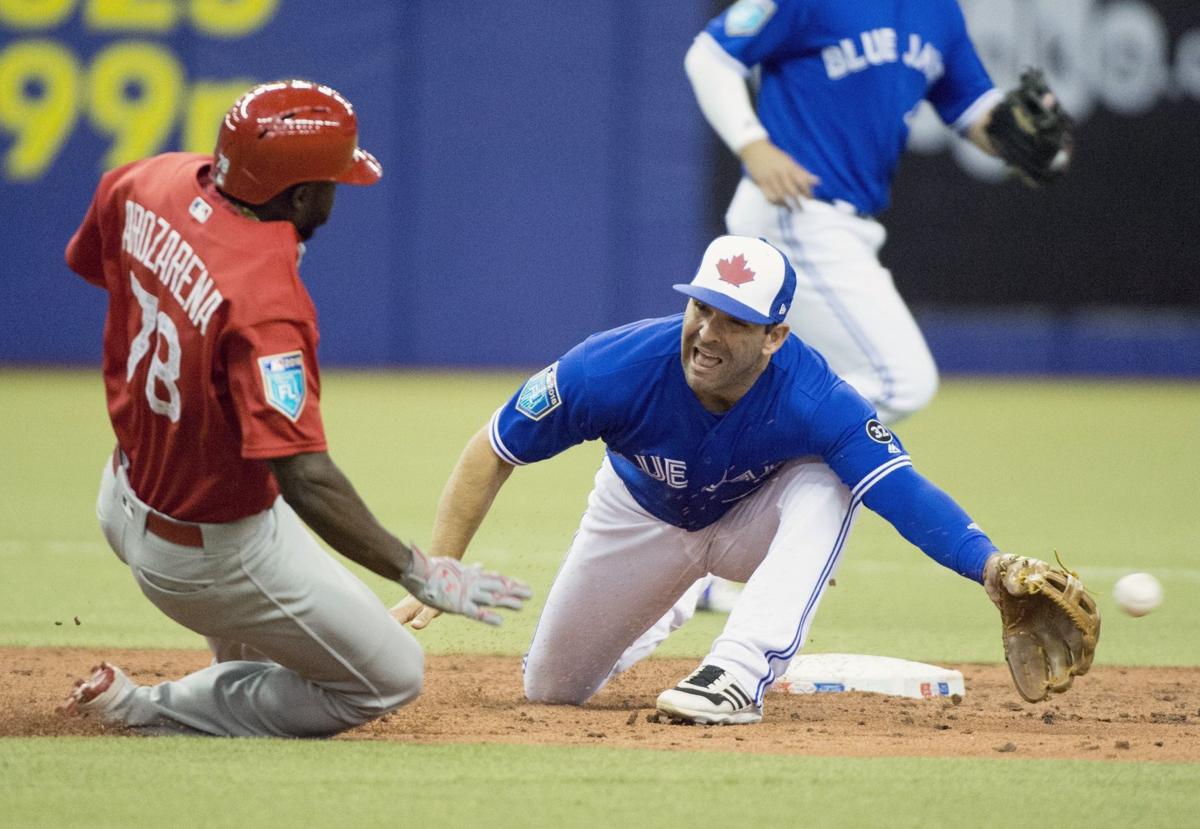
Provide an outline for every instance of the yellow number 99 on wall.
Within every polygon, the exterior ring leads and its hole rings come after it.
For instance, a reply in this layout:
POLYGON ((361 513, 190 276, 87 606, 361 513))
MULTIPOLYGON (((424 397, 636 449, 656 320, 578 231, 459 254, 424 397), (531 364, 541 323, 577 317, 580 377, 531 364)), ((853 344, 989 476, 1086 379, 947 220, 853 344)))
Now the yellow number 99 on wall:
POLYGON ((164 143, 173 125, 184 86, 184 76, 179 62, 161 48, 145 43, 121 43, 112 46, 97 55, 92 64, 87 85, 90 120, 95 127, 112 136, 113 140, 103 160, 103 166, 109 168, 150 155, 164 143))
POLYGON ((252 82, 248 80, 200 81, 188 86, 183 66, 170 51, 152 43, 137 41, 115 42, 97 53, 85 72, 72 52, 55 41, 32 39, 17 42, 0 53, 0 127, 14 138, 3 159, 3 178, 12 181, 33 181, 44 175, 71 134, 80 115, 84 113, 95 131, 112 139, 99 164, 108 169, 161 151, 177 124, 182 121, 182 145, 191 151, 211 151, 219 117, 252 82))
POLYGON ((80 71, 73 53, 53 41, 30 40, 18 43, 0 54, 0 126, 13 135, 14 140, 4 159, 4 177, 14 180, 37 179, 56 155, 73 128, 78 115, 80 94, 80 71))

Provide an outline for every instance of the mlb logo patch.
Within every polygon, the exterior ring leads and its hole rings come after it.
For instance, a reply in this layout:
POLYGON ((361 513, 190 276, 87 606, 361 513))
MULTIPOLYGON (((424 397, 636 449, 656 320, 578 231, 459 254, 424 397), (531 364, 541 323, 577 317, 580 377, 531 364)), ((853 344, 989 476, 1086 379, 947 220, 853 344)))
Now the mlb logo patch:
POLYGON ((517 411, 532 420, 537 421, 544 417, 562 404, 556 378, 558 363, 557 361, 528 380, 521 390, 516 405, 517 411))
POLYGON ((263 381, 267 403, 293 421, 297 420, 304 406, 307 391, 306 376, 302 352, 296 351, 282 354, 272 355, 259 358, 258 362, 263 381))
POLYGON ((201 197, 197 196, 192 202, 189 207, 189 213, 193 219, 202 224, 208 220, 212 213, 213 208, 201 197))

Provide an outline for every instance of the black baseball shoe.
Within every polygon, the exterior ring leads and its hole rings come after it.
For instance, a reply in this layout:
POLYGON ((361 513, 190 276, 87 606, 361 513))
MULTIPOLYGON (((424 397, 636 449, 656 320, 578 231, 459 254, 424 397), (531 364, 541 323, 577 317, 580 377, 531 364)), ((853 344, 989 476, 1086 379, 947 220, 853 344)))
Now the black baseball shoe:
POLYGON ((728 672, 714 665, 703 665, 672 689, 663 692, 657 699, 657 710, 673 722, 710 725, 725 724, 733 725, 759 723, 762 718, 762 708, 754 703, 753 698, 742 689, 728 672))

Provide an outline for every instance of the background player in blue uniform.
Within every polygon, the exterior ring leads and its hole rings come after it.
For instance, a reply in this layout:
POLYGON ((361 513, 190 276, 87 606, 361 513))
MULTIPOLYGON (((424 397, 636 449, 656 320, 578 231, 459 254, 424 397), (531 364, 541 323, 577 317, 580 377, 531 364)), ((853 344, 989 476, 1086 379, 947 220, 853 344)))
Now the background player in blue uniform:
POLYGON ((888 206, 890 185, 918 105, 928 99, 943 121, 987 153, 997 154, 987 130, 993 111, 1002 100, 970 42, 957 0, 855 0, 740 0, 708 24, 685 56, 685 67, 706 120, 744 164, 744 175, 726 215, 729 233, 765 238, 787 254, 798 275, 796 300, 787 320, 793 331, 828 360, 832 368, 873 404, 882 422, 891 424, 926 405, 938 388, 937 368, 919 328, 878 256, 887 232, 873 216, 888 206), (757 113, 745 82, 757 66, 757 113))
MULTIPOLYGON (((748 582, 723 631, 697 671, 658 698, 659 711, 682 722, 751 723, 761 720, 763 694, 801 647, 828 579, 834 574, 859 503, 865 503, 938 562, 977 582, 1000 556, 991 541, 952 499, 917 473, 900 441, 880 422, 870 404, 833 373, 820 355, 792 336, 784 319, 791 305, 797 275, 781 252, 760 239, 724 236, 710 244, 692 282, 675 287, 691 299, 684 314, 642 321, 594 335, 528 380, 468 443, 440 499, 430 552, 460 558, 514 467, 545 459, 585 440, 602 439, 608 448, 578 531, 550 593, 525 662, 525 692, 532 701, 581 704, 643 653, 633 645, 707 572, 748 582)), ((421 628, 437 613, 410 599, 397 606, 394 616, 421 628)))

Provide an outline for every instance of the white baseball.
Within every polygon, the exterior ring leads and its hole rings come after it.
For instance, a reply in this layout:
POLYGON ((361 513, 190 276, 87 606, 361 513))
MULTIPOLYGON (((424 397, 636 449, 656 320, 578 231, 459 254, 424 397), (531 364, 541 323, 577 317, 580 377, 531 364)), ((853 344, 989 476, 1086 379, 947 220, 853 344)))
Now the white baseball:
POLYGON ((1149 573, 1137 572, 1122 577, 1114 584, 1113 597, 1119 607, 1130 616, 1137 617, 1143 616, 1159 606, 1163 598, 1163 588, 1158 579, 1149 573))

